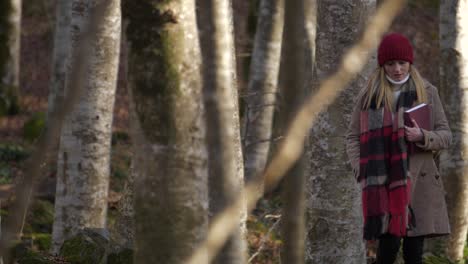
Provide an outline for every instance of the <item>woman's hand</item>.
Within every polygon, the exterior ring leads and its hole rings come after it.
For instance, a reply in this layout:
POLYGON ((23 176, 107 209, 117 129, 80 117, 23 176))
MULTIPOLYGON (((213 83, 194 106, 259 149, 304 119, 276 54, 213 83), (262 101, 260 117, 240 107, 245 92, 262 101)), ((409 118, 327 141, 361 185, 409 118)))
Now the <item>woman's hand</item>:
POLYGON ((418 142, 423 140, 424 139, 424 135, 419 127, 417 123, 414 119, 412 119, 413 127, 411 127, 405 126, 405 136, 408 141, 413 142, 418 142))

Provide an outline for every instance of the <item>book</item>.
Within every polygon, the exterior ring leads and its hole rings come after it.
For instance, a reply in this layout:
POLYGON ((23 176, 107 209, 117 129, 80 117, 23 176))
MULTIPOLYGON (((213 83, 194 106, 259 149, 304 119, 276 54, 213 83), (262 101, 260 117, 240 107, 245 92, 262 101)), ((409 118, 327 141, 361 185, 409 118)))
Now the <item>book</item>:
MULTIPOLYGON (((416 106, 406 110, 404 113, 404 122, 406 126, 412 127, 414 126, 411 120, 414 119, 420 128, 427 130, 431 130, 431 122, 432 110, 430 105, 423 103, 416 106)), ((423 151, 412 142, 408 142, 408 150, 409 154, 423 151)))
POLYGON ((431 121, 432 111, 431 106, 425 103, 423 103, 406 110, 404 113, 404 122, 406 126, 413 127, 413 124, 411 120, 414 119, 420 128, 427 130, 432 130, 431 127, 431 121))

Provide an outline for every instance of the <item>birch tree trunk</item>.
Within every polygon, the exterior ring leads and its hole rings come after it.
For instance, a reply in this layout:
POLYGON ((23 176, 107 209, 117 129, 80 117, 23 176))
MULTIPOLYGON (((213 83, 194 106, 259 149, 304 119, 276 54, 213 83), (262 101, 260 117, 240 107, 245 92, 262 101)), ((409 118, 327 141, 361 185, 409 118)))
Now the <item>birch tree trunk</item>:
POLYGON ((9 113, 11 114, 16 112, 18 107, 19 86, 20 50, 21 14, 21 0, 3 0, 0 4, 0 111, 4 114, 9 113))
MULTIPOLYGON (((84 91, 78 101, 77 105, 65 122, 61 134, 57 172, 57 182, 53 231, 53 242, 52 251, 57 253, 64 240, 74 235, 80 230, 86 227, 95 228, 106 228, 107 200, 109 182, 112 117, 116 86, 120 43, 121 25, 120 0, 97 1, 85 0, 72 0, 71 25, 72 52, 76 49, 78 40, 88 34, 91 39, 90 44, 87 48, 87 70, 82 81, 84 91), (91 24, 93 17, 98 17, 99 24, 91 24)), ((77 60, 75 56, 70 60, 77 60)))
MULTIPOLYGON (((285 1, 284 27, 284 31, 282 35, 283 43, 281 54, 281 72, 282 96, 284 100, 281 106, 281 130, 286 131, 287 127, 291 121, 305 96, 304 84, 305 68, 305 44, 307 43, 304 38, 305 28, 304 11, 305 3, 302 1, 285 1)), ((297 264, 304 263, 305 258, 304 253, 305 245, 305 185, 304 162, 304 158, 299 158, 295 165, 288 171, 282 183, 282 198, 283 202, 282 211, 282 236, 284 243, 281 258, 281 263, 293 263, 297 264)))
MULTIPOLYGON (((209 175, 210 215, 214 216, 234 201, 241 194, 240 189, 243 185, 243 164, 240 137, 238 98, 236 86, 233 32, 232 27, 232 9, 228 0, 198 0, 199 10, 200 40, 203 57, 203 89, 207 128, 207 140, 209 160, 209 175)), ((239 228, 234 231, 226 244, 213 262, 225 264, 232 263, 245 263, 246 257, 246 247, 244 222, 246 215, 246 208, 242 208, 238 215, 232 216, 239 219, 239 228)))
POLYGON ((151 0, 137 1, 125 0, 123 9, 128 20, 127 35, 130 47, 129 52, 129 67, 130 91, 138 125, 134 140, 137 146, 133 163, 135 172, 134 206, 135 222, 135 263, 162 264, 184 263, 204 238, 208 227, 208 192, 207 183, 208 177, 203 116, 200 67, 201 59, 195 13, 195 4, 193 0, 175 0, 160 2, 155 6, 151 0))
POLYGON ((463 251, 467 236, 468 220, 468 158, 467 154, 468 148, 468 131, 466 125, 468 121, 468 111, 466 107, 468 100, 468 20, 468 0, 448 0, 440 2, 440 51, 441 55, 440 80, 440 93, 453 136, 451 147, 446 151, 442 152, 439 165, 441 172, 444 176, 447 193, 447 201, 451 230, 447 245, 447 254, 451 260, 461 260, 463 256, 463 251))
MULTIPOLYGON (((345 141, 345 134, 353 105, 353 100, 363 86, 375 63, 375 59, 367 65, 362 73, 318 118, 310 134, 310 147, 307 151, 310 158, 310 174, 307 180, 308 201, 307 206, 307 242, 306 257, 307 263, 365 263, 365 249, 362 237, 362 219, 360 195, 360 190, 346 162, 345 141)), ((350 1, 332 0, 317 0, 318 22, 316 46, 316 64, 314 72, 314 87, 318 87, 319 83, 336 69, 340 62, 344 50, 350 47, 358 38, 360 31, 364 27, 366 20, 375 7, 375 0, 354 0, 350 1)))
POLYGON ((56 7, 56 13, 54 37, 54 45, 52 61, 51 77, 49 89, 47 116, 49 118, 59 102, 65 98, 65 89, 66 73, 69 68, 68 60, 70 55, 70 43, 71 45, 70 32, 71 6, 72 2, 71 0, 62 0, 57 2, 56 7))
MULTIPOLYGON (((245 177, 246 181, 250 180, 263 170, 266 164, 271 141, 273 116, 276 101, 280 59, 283 27, 284 0, 260 0, 259 14, 251 63, 248 86, 246 94, 246 103, 243 128, 245 177)), ((263 193, 263 185, 258 187, 258 193, 261 197, 263 193)))

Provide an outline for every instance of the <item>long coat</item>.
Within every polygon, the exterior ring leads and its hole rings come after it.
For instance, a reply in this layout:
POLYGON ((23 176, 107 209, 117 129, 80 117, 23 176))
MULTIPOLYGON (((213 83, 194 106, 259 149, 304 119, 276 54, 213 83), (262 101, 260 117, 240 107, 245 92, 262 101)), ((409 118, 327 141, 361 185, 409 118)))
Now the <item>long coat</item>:
MULTIPOLYGON (((425 82, 425 86, 429 104, 432 105, 432 131, 423 130, 424 140, 416 144, 424 150, 409 156, 410 176, 412 184, 411 206, 414 213, 416 226, 407 232, 407 236, 418 236, 427 235, 432 236, 450 234, 450 229, 445 200, 445 193, 441 177, 435 162, 434 157, 438 151, 449 147, 452 137, 444 111, 436 88, 428 82, 425 82)), ((360 95, 352 115, 346 138, 347 148, 347 153, 356 178, 359 174, 359 162, 360 150, 359 146, 360 128, 360 112, 362 104, 362 95, 360 95)))

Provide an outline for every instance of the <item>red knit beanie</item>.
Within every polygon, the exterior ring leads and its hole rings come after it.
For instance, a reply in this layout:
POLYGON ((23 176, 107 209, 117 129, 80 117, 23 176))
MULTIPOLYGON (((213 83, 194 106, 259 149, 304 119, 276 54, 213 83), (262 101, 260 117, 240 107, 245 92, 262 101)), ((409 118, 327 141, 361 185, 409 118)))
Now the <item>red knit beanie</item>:
POLYGON ((400 34, 396 33, 385 35, 378 48, 378 62, 381 67, 385 62, 391 60, 400 60, 407 61, 412 64, 413 62, 413 50, 409 40, 404 36, 400 34))

